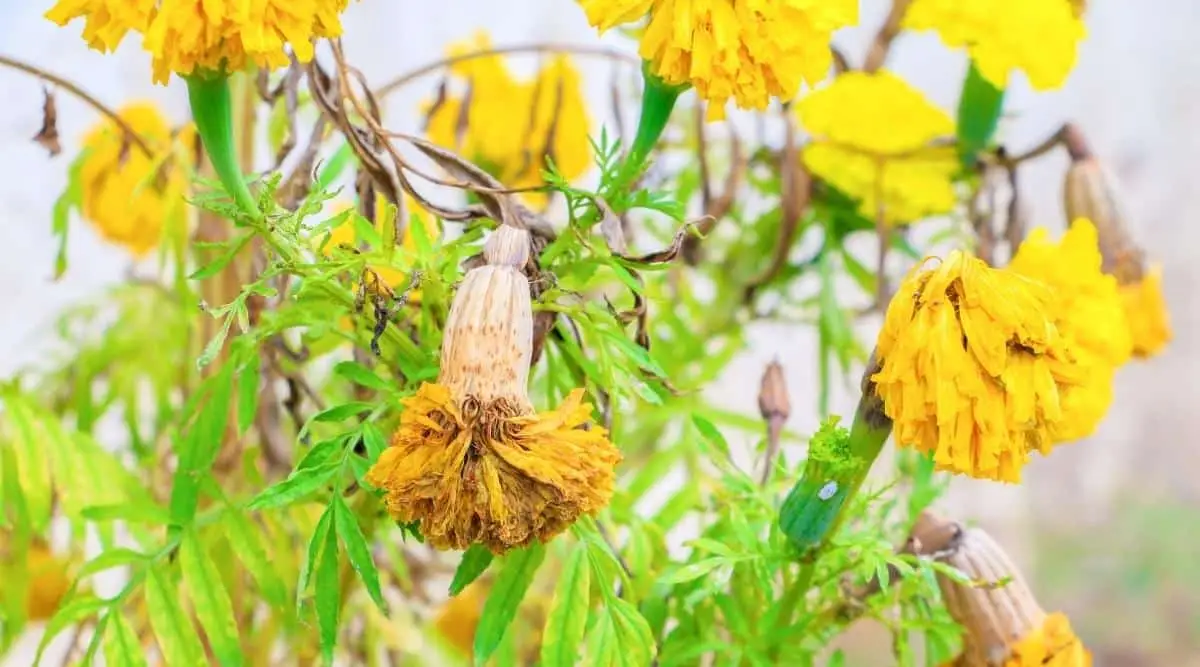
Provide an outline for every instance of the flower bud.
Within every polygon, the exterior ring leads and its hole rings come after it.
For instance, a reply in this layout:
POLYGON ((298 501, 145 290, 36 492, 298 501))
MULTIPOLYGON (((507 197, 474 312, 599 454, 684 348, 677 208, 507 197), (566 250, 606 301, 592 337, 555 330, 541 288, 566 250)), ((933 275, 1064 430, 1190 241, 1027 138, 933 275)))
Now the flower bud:
POLYGON ((971 584, 964 584, 942 573, 937 574, 938 582, 947 608, 953 618, 964 627, 963 653, 954 664, 959 667, 1023 667, 1027 665, 1051 665, 1055 667, 1083 667, 1091 665, 1091 657, 1072 631, 1068 620, 1060 613, 1047 614, 1041 607, 1021 574, 1004 551, 988 533, 978 528, 964 529, 955 522, 943 520, 927 513, 918 524, 926 533, 952 535, 946 550, 939 553, 938 558, 970 578, 971 584))

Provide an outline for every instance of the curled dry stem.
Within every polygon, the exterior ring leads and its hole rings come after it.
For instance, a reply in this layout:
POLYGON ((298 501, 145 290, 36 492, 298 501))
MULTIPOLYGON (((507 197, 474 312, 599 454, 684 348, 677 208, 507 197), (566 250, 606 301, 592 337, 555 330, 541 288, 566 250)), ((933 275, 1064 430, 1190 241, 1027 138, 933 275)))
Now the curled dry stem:
POLYGON ((641 60, 634 55, 606 47, 555 43, 532 43, 479 50, 443 58, 426 64, 404 73, 377 88, 373 93, 378 98, 384 97, 414 81, 457 64, 481 58, 505 55, 558 53, 598 57, 639 67, 641 60))
POLYGON ((784 268, 799 230, 800 222, 811 201, 813 185, 812 177, 802 164, 796 138, 796 129, 791 115, 784 113, 783 118, 785 125, 785 139, 783 149, 776 157, 781 180, 781 213, 778 240, 774 247, 774 252, 767 267, 746 286, 743 298, 744 305, 752 303, 758 291, 773 280, 784 268))
POLYGON ((877 71, 885 64, 894 40, 900 33, 904 17, 912 0, 893 0, 892 6, 883 24, 876 34, 864 60, 863 70, 868 73, 873 73, 877 71))

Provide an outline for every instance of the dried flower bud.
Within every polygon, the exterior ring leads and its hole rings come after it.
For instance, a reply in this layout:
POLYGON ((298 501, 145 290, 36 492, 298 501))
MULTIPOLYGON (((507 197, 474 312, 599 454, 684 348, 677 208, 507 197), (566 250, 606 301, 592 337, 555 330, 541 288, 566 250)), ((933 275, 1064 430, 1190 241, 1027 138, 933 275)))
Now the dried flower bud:
POLYGON ((368 473, 367 482, 385 491, 384 500, 393 517, 405 522, 419 521, 425 541, 440 549, 462 549, 481 542, 497 553, 555 536, 583 514, 600 510, 611 497, 619 453, 608 440, 604 429, 591 423, 591 406, 583 402, 583 389, 574 390, 556 410, 536 414, 526 391, 532 353, 533 323, 529 281, 520 270, 529 260, 530 233, 503 225, 489 239, 483 253, 488 264, 471 269, 458 289, 445 327, 439 382, 423 384, 415 395, 404 400, 405 409, 391 444, 368 473))
POLYGON ((775 418, 786 421, 790 413, 790 403, 786 383, 781 364, 776 360, 767 365, 762 377, 758 402, 761 415, 765 420, 775 418))
POLYGON ((957 524, 928 515, 917 523, 927 533, 957 536, 948 542, 948 548, 939 554, 939 559, 971 578, 972 584, 965 585, 943 574, 938 573, 938 583, 950 615, 964 627, 963 653, 954 664, 960 667, 1025 667, 1031 665, 1048 665, 1056 667, 1082 667, 1091 665, 1091 656, 1071 630, 1069 622, 1061 613, 1046 614, 1042 609, 1019 571, 992 537, 980 528, 964 529, 957 524))
POLYGON ((1064 201, 1069 223, 1081 218, 1091 219, 1097 230, 1100 250, 1103 258, 1102 270, 1117 279, 1133 342, 1133 354, 1138 357, 1148 357, 1160 351, 1173 336, 1162 290, 1160 268, 1148 262, 1144 252, 1137 244, 1128 228, 1108 177, 1102 165, 1092 154, 1078 129, 1068 125, 1064 132, 1064 140, 1072 160, 1067 172, 1064 190, 1064 201))

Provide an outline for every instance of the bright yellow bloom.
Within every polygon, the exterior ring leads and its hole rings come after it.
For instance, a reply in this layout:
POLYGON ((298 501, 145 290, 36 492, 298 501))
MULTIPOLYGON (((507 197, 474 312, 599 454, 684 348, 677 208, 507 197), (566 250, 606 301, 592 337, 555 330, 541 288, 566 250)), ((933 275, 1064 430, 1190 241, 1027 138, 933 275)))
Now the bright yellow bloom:
MULTIPOLYGON (((580 74, 567 56, 557 56, 540 70, 532 82, 519 81, 510 73, 501 56, 487 56, 457 63, 450 69, 453 75, 466 83, 467 91, 461 96, 449 95, 431 108, 427 131, 430 141, 458 151, 487 170, 508 187, 518 188, 538 186, 543 183, 542 173, 550 160, 564 177, 572 179, 584 174, 593 163, 589 135, 590 123, 580 74), (469 106, 465 115, 462 110, 464 99, 469 106)), ((491 48, 487 34, 480 32, 471 43, 460 43, 450 49, 451 56, 491 48)), ((527 192, 523 197, 532 204, 545 200, 545 194, 527 192)))
POLYGON ((1009 266, 1011 270, 1044 283, 1052 289, 1058 301, 1056 325, 1077 360, 1088 368, 1087 381, 1065 388, 1062 393, 1063 420, 1050 429, 1055 441, 1075 440, 1091 434, 1111 405, 1115 369, 1129 360, 1132 353, 1132 339, 1115 278, 1102 272, 1102 261, 1096 228, 1088 219, 1077 219, 1058 243, 1050 242, 1046 228, 1037 228, 1023 241, 1009 266))
POLYGON ((166 119, 152 102, 134 102, 120 109, 117 113, 155 154, 149 155, 136 143, 126 139, 123 130, 108 118, 97 124, 83 140, 84 157, 80 170, 82 196, 81 211, 83 216, 105 239, 123 246, 136 257, 141 257, 158 245, 167 219, 180 212, 188 182, 187 169, 180 161, 187 159, 185 146, 191 146, 193 131, 190 126, 174 138, 166 119))
POLYGON ((70 564, 54 555, 44 542, 36 541, 30 546, 27 556, 27 571, 29 578, 26 606, 27 618, 36 621, 46 620, 52 617, 72 584, 72 578, 68 572, 70 564))
POLYGON ((619 454, 603 428, 591 422, 592 407, 583 401, 583 389, 573 391, 557 409, 537 414, 528 397, 527 383, 532 353, 532 313, 529 280, 519 271, 529 259, 529 233, 502 225, 489 239, 484 252, 488 264, 469 271, 455 296, 445 328, 438 382, 424 384, 407 400, 391 444, 368 473, 368 483, 383 490, 389 512, 401 522, 419 521, 422 535, 436 549, 461 549, 480 542, 495 552, 548 540, 571 525, 580 515, 599 511, 611 498, 619 454))
POLYGON ((59 0, 45 16, 62 27, 76 18, 85 17, 83 37, 92 48, 105 52, 114 51, 126 34, 132 31, 142 35, 144 48, 153 55, 154 80, 166 84, 172 71, 187 76, 198 69, 238 71, 251 64, 266 68, 278 68, 289 63, 284 47, 290 45, 300 62, 310 61, 313 55, 312 39, 322 37, 336 37, 342 33, 339 15, 347 6, 349 0, 59 0))
POLYGON ((473 645, 477 628, 482 615, 482 609, 492 585, 488 579, 479 579, 469 585, 457 595, 450 598, 443 603, 435 618, 435 627, 450 645, 469 659, 473 659, 473 645))
POLYGON ((1152 356, 1161 351, 1173 336, 1170 319, 1162 289, 1162 275, 1161 266, 1154 265, 1143 271, 1140 279, 1120 286, 1121 296, 1132 338, 1134 355, 1142 358, 1152 356))
POLYGON ((1016 482, 1031 450, 1047 454, 1053 442, 1052 431, 1064 415, 1061 399, 1062 387, 1080 383, 1085 376, 1054 323, 1055 296, 1045 285, 1008 270, 993 269, 980 260, 956 250, 935 268, 916 267, 907 277, 890 303, 876 349, 882 367, 872 378, 888 416, 893 422, 896 443, 934 454, 936 468, 979 478, 1016 482))
POLYGON ((1070 0, 915 0, 907 11, 903 27, 915 30, 936 30, 947 46, 966 48, 983 77, 999 87, 1006 87, 1012 69, 1022 70, 1035 90, 1060 88, 1076 62, 1078 43, 1086 37, 1086 27, 1070 0))
POLYGON ((952 179, 959 167, 953 148, 930 148, 929 144, 939 138, 952 137, 956 131, 953 120, 904 80, 886 71, 876 73, 848 72, 837 77, 833 83, 806 96, 796 106, 801 125, 815 138, 804 150, 803 158, 808 169, 861 203, 860 210, 864 216, 873 219, 878 215, 877 196, 882 190, 884 208, 883 219, 890 223, 907 222, 951 211, 956 202, 952 179))
POLYGON ((1067 617, 1061 613, 1053 613, 1046 616, 1042 625, 1039 629, 1022 638, 1010 647, 1011 656, 1003 663, 1003 667, 1091 667, 1093 658, 1074 633, 1067 617))
POLYGON ((640 41, 640 56, 651 63, 652 72, 671 85, 690 84, 708 104, 709 120, 723 119, 727 102, 732 98, 738 108, 764 110, 772 97, 790 101, 797 93, 802 83, 814 84, 826 76, 831 66, 830 42, 834 31, 858 21, 858 0, 579 0, 591 24, 602 31, 650 16, 640 41))

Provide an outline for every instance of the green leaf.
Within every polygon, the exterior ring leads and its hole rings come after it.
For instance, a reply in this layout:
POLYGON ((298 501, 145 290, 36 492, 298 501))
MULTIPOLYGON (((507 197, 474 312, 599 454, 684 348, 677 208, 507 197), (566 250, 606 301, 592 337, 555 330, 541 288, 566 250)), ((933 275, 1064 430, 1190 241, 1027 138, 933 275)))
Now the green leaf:
POLYGON ((340 588, 336 531, 328 530, 326 535, 316 572, 315 592, 315 600, 319 629, 321 650, 325 663, 329 666, 333 661, 333 654, 337 639, 338 623, 340 612, 340 588))
POLYGON ((145 561, 149 558, 147 555, 127 548, 116 547, 105 551, 85 563, 76 575, 78 580, 112 568, 145 561))
POLYGON ((386 392, 394 391, 389 383, 367 367, 357 362, 348 360, 340 362, 334 367, 334 372, 364 387, 386 392))
POLYGON ((302 563, 297 589, 297 608, 301 606, 309 585, 310 578, 318 562, 318 558, 332 528, 333 524, 332 507, 327 507, 320 517, 308 544, 306 559, 302 563))
POLYGON ((723 557, 709 558, 682 566, 659 579, 660 583, 670 585, 688 582, 703 577, 719 567, 730 563, 730 559, 723 557))
POLYGON ((464 552, 450 585, 449 592, 450 596, 456 596, 485 572, 494 559, 494 554, 486 547, 480 544, 473 544, 464 552))
POLYGON ((590 569, 586 545, 580 542, 573 551, 559 576, 544 628, 541 658, 543 667, 570 667, 576 664, 580 649, 584 644, 587 621, 590 604, 590 569))
POLYGON ((159 567, 151 568, 145 581, 145 594, 150 623, 165 661, 170 667, 205 665, 204 650, 193 624, 181 607, 176 586, 170 580, 170 576, 159 567))
POLYGON ((291 504, 317 490, 330 480, 341 468, 341 460, 327 463, 317 467, 298 470, 294 472, 286 479, 266 489, 253 499, 246 509, 253 511, 277 507, 291 504))
POLYGON ((505 557, 483 609, 474 640, 474 661, 477 666, 485 664, 500 644, 540 566, 545 556, 545 546, 539 541, 525 548, 512 551, 505 557))
POLYGON ((244 435, 253 423, 257 413, 260 384, 260 376, 255 359, 244 365, 238 378, 238 390, 237 409, 238 431, 239 435, 244 435))
POLYGON ((83 594, 75 597, 58 609, 48 622, 37 651, 34 664, 39 664, 45 648, 65 629, 93 616, 108 605, 108 602, 89 594, 83 594))
POLYGON ((104 634, 103 647, 106 667, 144 667, 147 663, 142 646, 129 623, 119 611, 112 611, 107 616, 106 630, 104 634))
POLYGON ((372 600, 385 615, 389 613, 387 604, 383 597, 378 573, 365 537, 357 520, 340 495, 336 493, 333 497, 334 518, 336 529, 345 547, 348 558, 363 582, 372 600))
POLYGON ((83 518, 98 522, 120 520, 132 523, 142 523, 157 526, 167 525, 171 518, 168 512, 160 506, 143 502, 132 502, 109 505, 94 505, 83 508, 80 513, 83 518))
POLYGON ((357 415, 371 411, 373 407, 372 404, 363 402, 352 402, 331 407, 313 416, 312 420, 318 422, 338 422, 357 415))
POLYGON ((179 560, 183 581, 188 591, 194 613, 204 629, 214 655, 222 665, 242 665, 243 659, 239 643, 237 626, 231 601, 217 569, 192 529, 184 532, 179 552, 179 560))
POLYGON ((652 664, 657 650, 649 624, 633 605, 626 601, 609 594, 592 631, 592 646, 588 649, 595 660, 591 663, 597 667, 641 667, 652 664))
POLYGON ((264 546, 261 532, 243 512, 232 508, 224 517, 225 536, 232 551, 239 559, 257 583, 265 599, 273 605, 283 605, 287 596, 286 587, 275 566, 272 562, 264 546))
POLYGON ((10 450, 15 460, 15 470, 34 532, 45 532, 50 519, 52 499, 52 481, 50 461, 44 450, 45 431, 35 412, 23 397, 9 392, 4 397, 4 414, 13 426, 13 436, 9 441, 10 450))
POLYGON ((381 431, 374 423, 367 422, 363 424, 361 431, 363 443, 366 448, 368 461, 376 461, 388 445, 388 444, 381 431))
POLYGON ((65 273, 67 266, 67 246, 69 231, 70 211, 74 208, 78 208, 82 198, 82 170, 91 152, 91 149, 83 149, 68 168, 68 176, 66 188, 56 200, 52 211, 52 232, 59 240, 55 262, 55 272, 54 276, 56 280, 65 273))
POLYGON ((227 250, 208 264, 198 269, 189 276, 189 280, 202 280, 214 276, 231 263, 231 262, 237 255, 256 234, 253 232, 248 232, 241 236, 234 242, 228 246, 227 250))
POLYGON ((996 131, 1002 113, 1005 91, 997 87, 983 77, 975 64, 972 60, 965 77, 957 112, 957 137, 960 155, 966 165, 973 164, 977 154, 988 147, 996 131))
POLYGON ((171 523, 180 526, 188 525, 194 517, 198 501, 200 480, 210 469, 220 449, 224 436, 232 399, 234 376, 234 364, 227 362, 220 372, 205 381, 204 386, 209 392, 207 400, 177 447, 179 465, 174 475, 170 503, 171 523))

